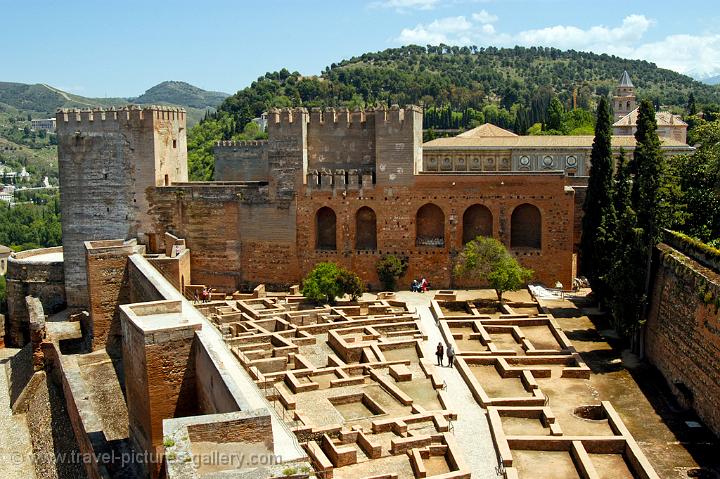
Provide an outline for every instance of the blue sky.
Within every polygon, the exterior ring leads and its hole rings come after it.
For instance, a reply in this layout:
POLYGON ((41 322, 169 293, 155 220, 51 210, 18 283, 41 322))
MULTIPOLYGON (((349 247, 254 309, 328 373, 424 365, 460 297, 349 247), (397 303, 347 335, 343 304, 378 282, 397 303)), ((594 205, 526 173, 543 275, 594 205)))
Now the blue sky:
POLYGON ((36 1, 0 0, 0 81, 49 84, 84 96, 135 96, 163 80, 183 80, 205 89, 234 93, 265 73, 285 67, 306 74, 317 74, 328 64, 363 53, 411 43, 475 44, 479 46, 540 45, 610 53, 625 57, 645 59, 668 68, 698 76, 720 73, 720 2, 686 0, 682 2, 657 1, 509 0, 366 0, 305 1, 155 0, 36 1))

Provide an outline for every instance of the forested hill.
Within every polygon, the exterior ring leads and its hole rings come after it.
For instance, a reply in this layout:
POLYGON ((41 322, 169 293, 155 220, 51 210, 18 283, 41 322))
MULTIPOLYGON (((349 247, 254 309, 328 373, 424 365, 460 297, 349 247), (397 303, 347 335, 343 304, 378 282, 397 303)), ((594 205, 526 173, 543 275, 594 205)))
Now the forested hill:
POLYGON ((691 90, 699 103, 720 103, 720 87, 703 84, 689 77, 640 60, 628 60, 613 56, 548 48, 529 48, 517 47, 510 49, 442 46, 432 47, 408 46, 365 55, 334 63, 318 76, 306 77, 286 70, 267 74, 227 99, 219 109, 233 114, 240 127, 270 106, 355 106, 365 103, 421 103, 427 106, 451 106, 458 111, 467 107, 479 109, 491 102, 510 110, 513 105, 531 107, 533 100, 550 92, 556 95, 568 105, 575 89, 579 106, 589 106, 596 95, 611 92, 625 69, 629 72, 639 95, 669 106, 684 106, 691 90))
POLYGON ((249 121, 271 107, 302 106, 347 106, 351 108, 387 104, 422 104, 425 108, 425 128, 467 128, 486 121, 524 134, 535 123, 545 121, 549 104, 555 96, 569 109, 574 105, 582 109, 592 109, 598 96, 612 93, 624 69, 629 72, 639 96, 679 112, 686 106, 691 91, 700 106, 720 103, 720 87, 703 84, 691 78, 644 61, 624 59, 610 55, 532 47, 497 48, 440 46, 409 46, 370 53, 332 64, 317 76, 306 76, 285 70, 267 74, 225 100, 218 113, 193 129, 189 143, 192 176, 198 179, 208 178, 212 171, 212 142, 221 139, 252 139, 258 132, 244 130, 249 121))

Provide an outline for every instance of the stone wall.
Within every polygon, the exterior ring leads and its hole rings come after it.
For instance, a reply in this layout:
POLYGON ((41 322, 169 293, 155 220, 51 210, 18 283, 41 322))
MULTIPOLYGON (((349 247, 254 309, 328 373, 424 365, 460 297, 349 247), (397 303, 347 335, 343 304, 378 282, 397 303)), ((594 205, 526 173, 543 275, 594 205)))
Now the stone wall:
POLYGON ((93 350, 105 348, 112 352, 119 352, 121 341, 120 319, 118 305, 129 303, 128 273, 127 268, 129 255, 133 254, 136 245, 135 241, 108 240, 106 241, 89 241, 85 243, 86 253, 86 263, 88 282, 89 320, 83 325, 84 337, 93 350))
POLYGON ((662 242, 657 248, 658 267, 654 279, 649 315, 645 333, 645 348, 648 359, 661 371, 675 395, 684 406, 693 408, 715 434, 720 434, 720 346, 720 276, 717 269, 710 269, 694 259, 662 242))
POLYGON ((267 141, 223 141, 218 143, 213 152, 214 160, 214 167, 213 180, 218 181, 267 181, 268 175, 267 141))
POLYGON ((9 258, 6 279, 6 294, 8 311, 6 319, 6 342, 9 346, 20 347, 29 342, 29 318, 25 300, 26 296, 32 296, 39 299, 46 314, 53 314, 63 309, 65 305, 65 287, 62 257, 63 247, 57 247, 24 251, 19 253, 15 253, 9 258))

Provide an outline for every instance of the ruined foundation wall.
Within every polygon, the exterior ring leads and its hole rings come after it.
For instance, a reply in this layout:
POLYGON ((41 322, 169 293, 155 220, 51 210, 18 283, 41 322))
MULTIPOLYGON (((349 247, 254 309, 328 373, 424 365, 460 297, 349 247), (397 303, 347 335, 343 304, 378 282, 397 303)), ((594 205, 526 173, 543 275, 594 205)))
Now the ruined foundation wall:
POLYGON ((658 267, 654 280, 649 315, 645 333, 645 348, 648 359, 659 369, 666 379, 672 391, 684 406, 693 408, 715 434, 720 434, 720 330, 720 276, 718 268, 710 268, 662 242, 657 248, 658 267))
POLYGON ((6 275, 6 296, 8 311, 6 319, 6 341, 9 346, 22 347, 30 340, 29 331, 29 318, 25 300, 26 296, 38 297, 46 314, 53 314, 63 309, 65 305, 65 282, 62 258, 58 261, 39 261, 32 258, 42 255, 54 254, 64 252, 62 247, 31 250, 13 254, 8 260, 8 269, 6 275))

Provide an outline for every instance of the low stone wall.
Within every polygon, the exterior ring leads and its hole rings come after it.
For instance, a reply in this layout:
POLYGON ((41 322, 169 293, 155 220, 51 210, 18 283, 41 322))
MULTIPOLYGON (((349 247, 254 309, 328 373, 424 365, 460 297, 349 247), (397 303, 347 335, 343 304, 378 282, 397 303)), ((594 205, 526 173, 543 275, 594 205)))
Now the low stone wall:
POLYGON ((29 318, 25 300, 26 296, 34 296, 40 300, 46 314, 52 314, 64 309, 66 302, 64 276, 63 247, 55 247, 24 251, 11 255, 8 260, 8 268, 6 276, 7 299, 8 311, 5 328, 6 334, 5 340, 7 345, 15 347, 21 347, 29 342, 30 338, 29 323, 29 318))
POLYGON ((675 395, 684 406, 693 408, 703 420, 716 434, 720 434, 720 274, 674 248, 662 243, 657 248, 658 267, 654 279, 648 320, 645 335, 645 346, 648 359, 661 371, 675 395))

